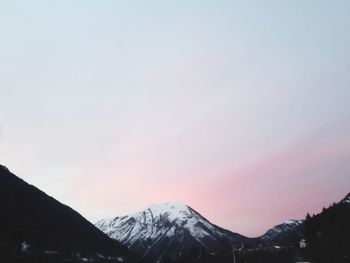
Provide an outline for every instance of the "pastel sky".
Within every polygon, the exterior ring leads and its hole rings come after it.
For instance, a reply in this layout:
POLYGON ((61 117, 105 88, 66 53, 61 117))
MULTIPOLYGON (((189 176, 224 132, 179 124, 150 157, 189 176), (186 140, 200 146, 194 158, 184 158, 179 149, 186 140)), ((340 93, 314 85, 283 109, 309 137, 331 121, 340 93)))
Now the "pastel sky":
POLYGON ((72 207, 93 222, 101 218, 132 213, 151 204, 169 201, 182 201, 218 225, 249 236, 260 235, 270 227, 286 220, 303 218, 307 212, 313 213, 350 193, 350 0, 235 1, 177 0, 122 1, 114 0, 93 1, 89 0, 32 1, 0 0, 0 162, 19 176, 72 207))

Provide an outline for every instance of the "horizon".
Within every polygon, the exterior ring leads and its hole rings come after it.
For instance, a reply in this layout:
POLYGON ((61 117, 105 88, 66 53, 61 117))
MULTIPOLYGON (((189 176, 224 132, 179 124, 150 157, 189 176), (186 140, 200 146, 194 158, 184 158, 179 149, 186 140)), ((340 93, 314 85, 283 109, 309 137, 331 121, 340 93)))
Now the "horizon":
POLYGON ((332 3, 326 0, 305 2, 241 1, 150 1, 135 0, 127 1, 61 1, 49 4, 44 0, 0 2, 0 88, 0 161, 19 177, 78 211, 91 222, 108 217, 132 213, 154 203, 180 201, 196 210, 211 222, 229 230, 248 236, 258 236, 271 227, 290 219, 302 219, 343 198, 350 190, 350 102, 350 61, 350 2, 340 0, 332 3))
MULTIPOLYGON (((157 207, 171 204, 172 205, 185 206, 197 212, 211 223, 225 229, 227 228, 217 224, 213 221, 209 219, 199 211, 195 208, 183 202, 178 200, 179 201, 166 201, 155 203, 150 204, 142 208, 140 208, 135 211, 125 214, 116 215, 109 217, 100 218, 94 222, 86 218, 90 223, 94 225, 98 223, 99 221, 104 220, 113 219, 117 217, 132 216, 144 211, 153 207, 157 207)), ((345 198, 350 195, 350 191, 341 198, 337 200, 331 201, 328 205, 324 206, 317 211, 315 211, 312 213, 306 212, 304 218, 289 218, 276 224, 271 225, 271 226, 261 233, 253 236, 246 235, 242 233, 238 230, 226 229, 234 233, 238 233, 250 238, 257 238, 263 235, 269 230, 277 225, 283 224, 289 221, 296 221, 305 220, 306 214, 311 214, 316 215, 322 212, 323 208, 329 208, 332 204, 341 202, 345 198)), ((6 165, 0 164, 2 166, 9 170, 12 174, 11 168, 10 170, 6 165)), ((81 214, 78 209, 77 211, 74 207, 70 207, 74 210, 80 214, 81 214)), ((44 192, 47 195, 55 198, 48 193, 44 192)), ((57 201, 62 202, 58 198, 57 201)), ((29 181, 28 184, 32 185, 29 181)), ((33 186, 37 188, 34 184, 33 186)), ((18 177, 21 179, 23 178, 18 177)), ((37 189, 41 190, 40 188, 37 189)))
POLYGON ((208 218, 195 208, 188 205, 187 204, 180 201, 168 202, 167 201, 163 202, 150 204, 147 206, 143 208, 141 208, 136 211, 126 214, 116 215, 111 217, 103 218, 100 219, 95 222, 91 222, 92 224, 96 224, 100 222, 98 221, 105 220, 109 220, 117 218, 117 217, 132 216, 136 215, 150 208, 155 207, 162 206, 166 204, 178 204, 183 205, 195 211, 205 218, 206 219, 212 224, 216 225, 229 231, 243 235, 250 238, 256 238, 260 237, 272 228, 278 225, 287 223, 293 221, 304 221, 307 214, 311 214, 316 215, 321 213, 323 208, 327 208, 331 206, 332 204, 337 203, 338 203, 348 195, 350 194, 350 191, 349 193, 344 195, 344 197, 338 200, 336 200, 321 208, 313 213, 306 212, 304 218, 289 218, 277 224, 271 226, 260 234, 259 234, 255 236, 251 236, 245 235, 239 231, 239 229, 234 230, 225 228, 208 219, 208 218))

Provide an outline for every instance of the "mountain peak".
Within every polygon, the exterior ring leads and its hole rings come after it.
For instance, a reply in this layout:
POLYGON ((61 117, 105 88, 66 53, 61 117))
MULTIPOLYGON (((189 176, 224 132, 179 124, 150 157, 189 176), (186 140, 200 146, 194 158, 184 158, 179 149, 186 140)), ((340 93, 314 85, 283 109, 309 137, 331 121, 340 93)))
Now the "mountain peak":
POLYGON ((342 203, 346 203, 350 204, 350 193, 348 193, 341 202, 342 203))
POLYGON ((158 217, 156 216, 166 215, 168 216, 170 220, 178 219, 182 219, 182 218, 190 213, 191 214, 192 209, 188 206, 181 202, 165 202, 167 203, 162 203, 154 204, 145 209, 138 213, 143 213, 148 210, 149 212, 150 210, 153 215, 153 216, 158 217))
POLYGON ((151 218, 152 220, 156 218, 167 218, 168 221, 183 220, 187 219, 187 218, 196 213, 194 210, 182 202, 164 202, 160 203, 152 204, 145 208, 135 213, 129 214, 130 215, 119 216, 111 218, 103 219, 96 223, 98 226, 103 220, 106 224, 106 220, 107 221, 112 224, 120 219, 127 218, 125 217, 132 218, 143 218, 147 219, 151 218))
POLYGON ((164 203, 159 203, 153 204, 148 207, 153 208, 162 208, 172 210, 176 209, 177 210, 181 210, 186 209, 184 210, 188 209, 188 207, 185 203, 181 202, 162 202, 164 203))
POLYGON ((193 247, 204 248, 209 252, 213 252, 224 247, 230 248, 233 243, 239 244, 243 243, 249 244, 253 241, 249 239, 216 226, 212 224, 193 209, 181 202, 168 202, 166 203, 154 204, 137 213, 120 217, 116 217, 113 219, 103 219, 96 223, 96 226, 112 238, 118 240, 130 249, 143 255, 151 260, 157 260, 159 256, 166 256, 174 259, 179 257, 185 251, 193 247))
POLYGON ((278 245, 282 244, 287 245, 294 245, 298 243, 299 241, 303 236, 302 230, 302 226, 304 222, 303 220, 287 220, 283 223, 275 226, 267 231, 261 238, 271 244, 278 245))

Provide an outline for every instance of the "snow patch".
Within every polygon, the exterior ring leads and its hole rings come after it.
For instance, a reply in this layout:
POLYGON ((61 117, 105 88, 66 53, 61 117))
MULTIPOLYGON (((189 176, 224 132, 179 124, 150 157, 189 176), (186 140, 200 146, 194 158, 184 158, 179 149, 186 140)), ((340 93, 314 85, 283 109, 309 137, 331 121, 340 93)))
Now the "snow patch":
POLYGON ((21 244, 20 249, 22 252, 28 252, 30 248, 30 244, 25 241, 24 240, 21 244))

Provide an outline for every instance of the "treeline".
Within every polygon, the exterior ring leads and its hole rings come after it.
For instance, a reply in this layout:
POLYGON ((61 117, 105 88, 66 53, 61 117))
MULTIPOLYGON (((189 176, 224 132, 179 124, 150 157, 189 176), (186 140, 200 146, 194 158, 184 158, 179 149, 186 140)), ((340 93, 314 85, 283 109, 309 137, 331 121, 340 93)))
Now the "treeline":
POLYGON ((315 262, 322 263, 350 263, 350 204, 346 202, 340 202, 342 203, 334 204, 326 209, 324 208, 321 214, 311 216, 307 214, 304 228, 306 240, 310 254, 315 262))
MULTIPOLYGON (((330 263, 350 263, 350 193, 342 202, 335 204, 323 209, 322 213, 315 215, 307 215, 302 230, 302 235, 306 240, 307 248, 300 248, 296 246, 282 247, 280 249, 266 248, 251 250, 247 250, 236 253, 236 263, 293 263, 297 262, 330 263)), ((233 254, 229 251, 223 251, 214 255, 207 253, 202 249, 194 248, 185 252, 177 262, 170 259, 165 259, 163 263, 219 263, 233 263, 233 254)))

